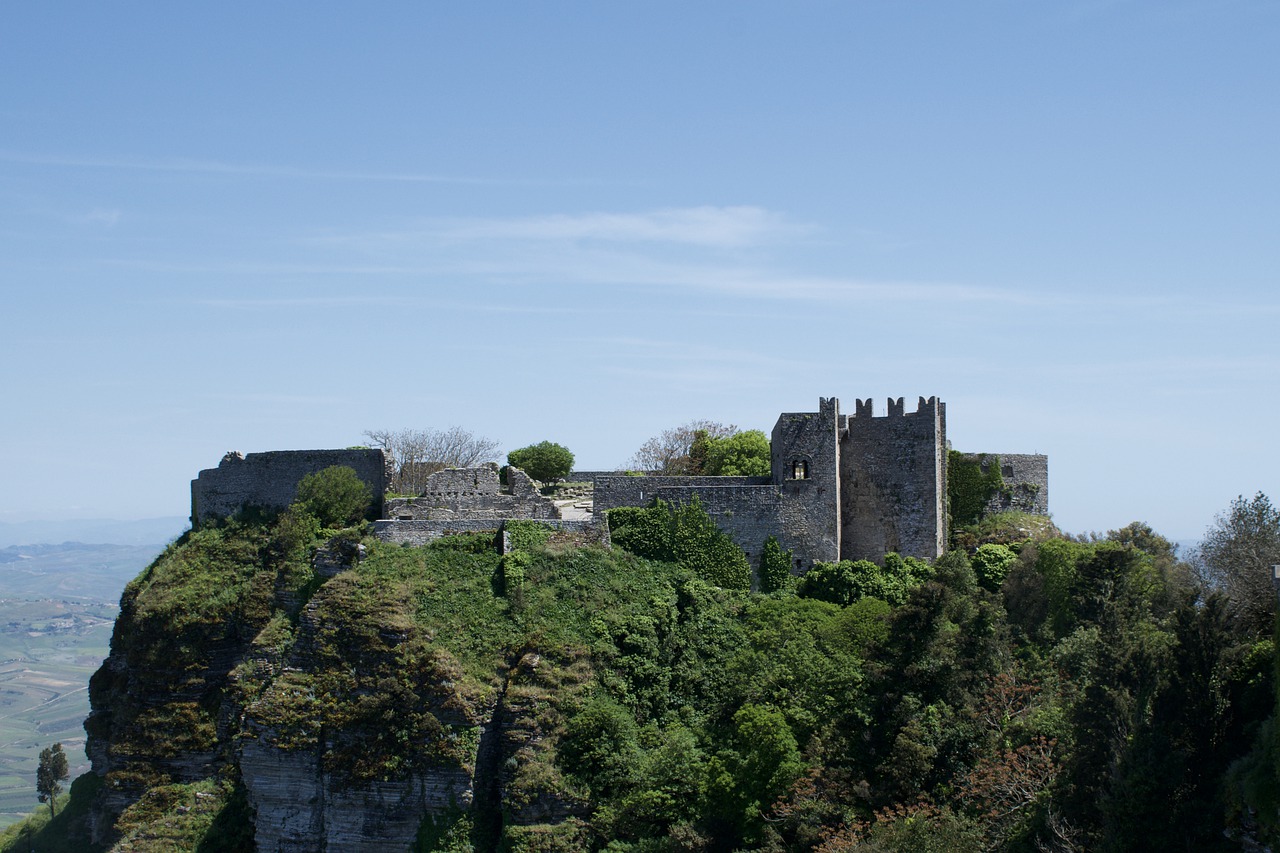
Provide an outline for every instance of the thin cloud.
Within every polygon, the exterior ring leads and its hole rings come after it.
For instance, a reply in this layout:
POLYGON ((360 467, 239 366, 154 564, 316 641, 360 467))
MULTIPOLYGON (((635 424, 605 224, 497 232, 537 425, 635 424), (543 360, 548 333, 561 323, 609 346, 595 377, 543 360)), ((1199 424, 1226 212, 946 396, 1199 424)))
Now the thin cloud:
POLYGON ((578 215, 562 214, 520 218, 439 221, 425 228, 425 235, 450 241, 500 240, 569 242, 592 241, 620 243, 666 243, 710 247, 739 247, 751 245, 783 235, 793 235, 807 229, 786 222, 782 216, 759 207, 745 206, 718 207, 702 206, 690 208, 673 208, 641 213, 619 213, 595 212, 578 215))
POLYGON ((82 215, 72 217, 72 221, 79 224, 100 225, 111 227, 115 226, 121 220, 123 213, 118 209, 108 209, 98 208, 82 215))
POLYGON ((240 164, 181 158, 157 160, 139 160, 63 157, 25 154, 20 152, 0 151, 0 161, 31 165, 174 173, 206 174, 268 178, 410 183, 443 183, 485 185, 535 185, 541 182, 525 180, 511 180, 408 172, 402 173, 363 172, 342 170, 304 169, 267 164, 240 164))

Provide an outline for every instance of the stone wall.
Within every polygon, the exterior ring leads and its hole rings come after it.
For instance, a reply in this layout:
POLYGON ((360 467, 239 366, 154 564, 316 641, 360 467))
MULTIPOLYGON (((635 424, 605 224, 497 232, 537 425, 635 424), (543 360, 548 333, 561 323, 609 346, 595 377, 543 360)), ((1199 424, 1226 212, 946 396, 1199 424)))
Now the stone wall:
POLYGON ((559 519, 560 513, 552 500, 541 495, 535 483, 520 469, 512 467, 507 472, 508 485, 504 488, 500 485, 498 465, 491 464, 475 468, 445 469, 429 476, 424 493, 415 498, 396 498, 386 501, 384 517, 401 520, 486 519, 522 518, 541 519, 559 519))
POLYGON ((841 560, 879 559, 888 551, 932 560, 945 549, 946 526, 945 479, 946 466, 945 405, 936 398, 920 398, 916 412, 905 413, 902 398, 890 399, 886 417, 874 417, 871 400, 858 400, 855 414, 846 419, 847 430, 841 443, 842 517, 841 560))
MULTIPOLYGON (((419 546, 447 536, 467 533, 493 533, 496 549, 501 549, 501 535, 506 519, 472 519, 436 520, 397 520, 385 519, 374 522, 372 526, 374 535, 386 542, 419 546)), ((539 519, 540 523, 559 531, 580 536, 587 542, 608 547, 609 543, 607 530, 590 521, 555 519, 539 519)))
POLYGON ((771 463, 774 482, 780 487, 785 498, 780 504, 779 526, 788 533, 785 538, 779 537, 780 544, 792 551, 802 569, 806 569, 815 561, 834 561, 840 559, 842 517, 840 513, 842 486, 839 465, 839 441, 843 419, 840 415, 838 400, 833 398, 819 398, 819 411, 812 413, 785 413, 779 416, 771 435, 771 463))
POLYGON ((349 466, 370 489, 374 497, 374 512, 380 517, 386 484, 386 465, 383 451, 376 449, 357 450, 304 450, 252 453, 245 456, 233 452, 226 454, 217 468, 202 470, 192 482, 192 501, 191 520, 193 526, 232 515, 246 505, 273 510, 285 509, 294 501, 298 482, 305 476, 332 466, 349 466))
POLYGON ((695 489, 700 487, 753 486, 772 484, 771 477, 701 477, 654 475, 642 476, 614 475, 596 476, 594 492, 593 514, 597 522, 603 523, 605 511, 622 506, 647 506, 658 490, 670 487, 685 489, 695 489))
POLYGON ((784 548, 789 547, 784 540, 784 532, 781 527, 779 510, 781 495, 778 489, 771 485, 733 485, 727 486, 669 486, 658 489, 655 495, 665 502, 687 504, 696 495, 707 513, 721 530, 731 537, 736 544, 744 550, 753 568, 758 568, 764 541, 770 535, 777 537, 784 548))
MULTIPOLYGON (((1048 515, 1048 463, 1046 454, 965 454, 970 458, 979 460, 998 457, 1005 488, 988 502, 985 512, 992 513, 1015 511, 1039 515, 1048 515)), ((984 464, 982 468, 985 474, 988 467, 984 464)))

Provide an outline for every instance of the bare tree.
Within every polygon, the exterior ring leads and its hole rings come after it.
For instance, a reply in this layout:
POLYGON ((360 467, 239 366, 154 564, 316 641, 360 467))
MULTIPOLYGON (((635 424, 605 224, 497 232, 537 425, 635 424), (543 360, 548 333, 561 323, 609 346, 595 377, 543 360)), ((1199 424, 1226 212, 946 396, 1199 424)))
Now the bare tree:
POLYGON ((372 445, 382 449, 392 460, 393 474, 389 490, 399 494, 419 494, 424 490, 427 478, 437 471, 452 467, 472 467, 490 461, 495 461, 500 445, 497 441, 477 435, 462 427, 455 426, 444 430, 368 430, 363 433, 372 445))
POLYGON ((1252 631, 1264 634, 1270 632, 1277 604, 1277 593, 1272 583, 1272 566, 1280 563, 1280 513, 1262 492, 1249 499, 1239 496, 1233 501, 1226 513, 1219 514, 1192 555, 1191 561, 1205 587, 1224 591, 1233 610, 1252 631))
POLYGON ((628 463, 632 470, 680 475, 694 473, 690 451, 698 432, 703 431, 711 438, 726 438, 736 433, 738 427, 708 420, 694 420, 683 425, 665 430, 660 434, 646 441, 628 463))

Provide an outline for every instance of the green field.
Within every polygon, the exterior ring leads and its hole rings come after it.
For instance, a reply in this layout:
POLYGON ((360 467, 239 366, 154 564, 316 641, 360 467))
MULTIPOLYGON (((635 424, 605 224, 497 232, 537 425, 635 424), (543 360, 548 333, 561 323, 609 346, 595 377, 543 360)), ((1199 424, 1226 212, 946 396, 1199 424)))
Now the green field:
POLYGON ((5 599, 0 602, 0 823, 3 827, 36 808, 35 775, 39 751, 55 742, 62 742, 72 765, 71 778, 89 769, 84 750, 83 721, 88 712, 87 681, 107 654, 112 625, 118 609, 115 605, 5 599))
POLYGON ((90 769, 85 755, 83 722, 88 712, 88 679, 107 655, 121 589, 159 552, 159 546, 113 546, 65 544, 0 548, 0 828, 8 825, 37 808, 35 777, 39 751, 57 741, 63 744, 71 764, 71 778, 90 769))

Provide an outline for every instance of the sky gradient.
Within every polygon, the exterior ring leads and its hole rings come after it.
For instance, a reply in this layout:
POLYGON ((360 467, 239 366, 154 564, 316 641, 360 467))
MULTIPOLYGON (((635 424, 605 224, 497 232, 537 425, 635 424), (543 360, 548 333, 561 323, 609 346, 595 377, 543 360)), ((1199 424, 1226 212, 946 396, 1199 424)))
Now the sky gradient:
POLYGON ((813 411, 819 395, 854 400, 938 395, 947 402, 949 438, 958 450, 1049 453, 1053 517, 1067 531, 1105 530, 1143 519, 1172 539, 1195 539, 1236 494, 1280 496, 1277 322, 1280 318, 1279 5, 1269 2, 886 3, 711 3, 237 4, 198 9, 167 4, 6 4, 0 11, 0 350, 6 402, 0 424, 0 520, 186 515, 191 477, 227 452, 353 445, 366 429, 464 426, 513 448, 549 438, 573 449, 582 468, 621 467, 648 436, 697 417, 769 431, 779 411, 813 411))

